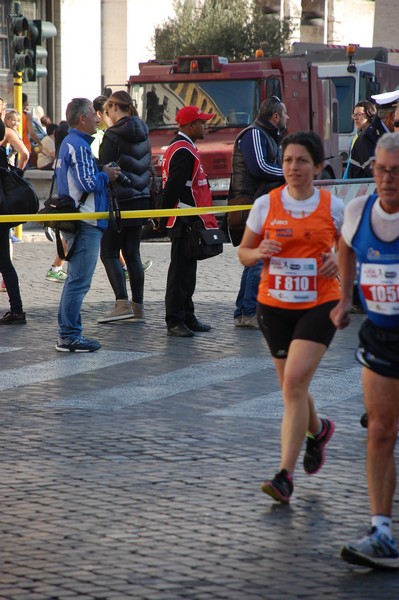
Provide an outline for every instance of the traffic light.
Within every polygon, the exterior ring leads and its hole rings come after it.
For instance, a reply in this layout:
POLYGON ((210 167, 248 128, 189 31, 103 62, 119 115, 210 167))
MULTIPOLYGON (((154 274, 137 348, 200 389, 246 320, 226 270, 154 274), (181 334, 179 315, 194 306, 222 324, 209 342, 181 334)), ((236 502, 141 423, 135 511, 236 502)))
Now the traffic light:
POLYGON ((39 20, 33 20, 29 22, 29 33, 28 33, 30 44, 32 58, 33 76, 33 81, 40 77, 46 77, 48 73, 46 67, 39 62, 37 62, 48 57, 48 51, 41 45, 44 40, 51 38, 57 35, 57 31, 55 26, 52 22, 39 20))
POLYGON ((44 40, 51 38, 57 35, 57 30, 52 22, 37 20, 29 20, 21 14, 15 14, 7 16, 10 65, 10 69, 14 76, 20 71, 24 81, 35 81, 40 77, 44 77, 48 75, 46 67, 38 61, 47 58, 48 54, 46 49, 41 45, 44 40))
POLYGON ((34 76, 33 64, 29 34, 29 21, 23 15, 8 15, 7 19, 8 31, 9 52, 10 64, 10 69, 14 76, 21 72, 25 81, 30 81, 34 76))

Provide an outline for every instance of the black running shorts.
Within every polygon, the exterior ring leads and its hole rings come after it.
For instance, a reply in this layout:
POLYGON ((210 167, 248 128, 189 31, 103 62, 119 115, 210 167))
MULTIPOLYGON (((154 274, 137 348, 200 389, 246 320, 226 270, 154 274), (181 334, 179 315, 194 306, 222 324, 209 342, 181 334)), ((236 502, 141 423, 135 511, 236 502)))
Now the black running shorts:
POLYGON ((368 319, 366 319, 360 328, 359 335, 360 344, 358 349, 355 354, 357 360, 364 366, 382 376, 397 379, 399 379, 399 330, 387 330, 377 326, 368 319))
POLYGON ((262 332, 265 338, 273 357, 283 359, 287 357, 289 346, 293 339, 300 339, 312 341, 323 344, 328 347, 333 339, 336 329, 329 316, 330 312, 339 301, 329 301, 309 309, 295 310, 272 307, 259 303, 257 311, 258 321, 262 332))

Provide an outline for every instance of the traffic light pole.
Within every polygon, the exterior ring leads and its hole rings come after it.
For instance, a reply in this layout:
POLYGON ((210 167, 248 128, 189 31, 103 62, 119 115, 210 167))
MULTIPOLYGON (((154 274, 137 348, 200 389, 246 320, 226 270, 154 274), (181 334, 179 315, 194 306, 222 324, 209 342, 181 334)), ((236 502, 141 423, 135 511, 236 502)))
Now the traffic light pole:
MULTIPOLYGON (((14 76, 14 106, 15 110, 19 112, 20 115, 22 115, 22 90, 23 76, 22 72, 17 72, 14 76)), ((19 122, 18 131, 22 139, 22 117, 19 122)))
MULTIPOLYGON (((18 112, 21 116, 18 127, 18 131, 22 140, 22 92, 23 72, 17 72, 14 76, 14 107, 18 112)), ((22 239, 22 225, 17 225, 14 229, 14 234, 18 239, 22 239)))
MULTIPOLYGON (((40 77, 47 77, 47 69, 39 61, 48 57, 46 48, 41 46, 42 41, 53 37, 57 34, 57 30, 52 22, 37 20, 29 20, 20 13, 20 3, 15 1, 15 13, 7 15, 7 24, 10 68, 14 78, 14 106, 21 116, 19 127, 19 133, 22 139, 22 82, 35 81, 40 77)), ((16 231, 17 237, 22 238, 22 226, 17 226, 16 231)))

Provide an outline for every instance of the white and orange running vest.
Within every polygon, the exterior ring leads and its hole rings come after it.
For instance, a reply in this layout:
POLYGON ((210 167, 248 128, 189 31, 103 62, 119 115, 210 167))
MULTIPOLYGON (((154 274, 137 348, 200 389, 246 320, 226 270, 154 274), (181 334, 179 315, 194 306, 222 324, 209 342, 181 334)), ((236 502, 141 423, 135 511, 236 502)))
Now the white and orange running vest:
POLYGON ((340 295, 338 280, 323 277, 318 274, 323 261, 322 254, 331 252, 335 242, 336 232, 331 213, 331 194, 325 190, 320 190, 320 201, 318 207, 311 213, 303 218, 294 218, 284 210, 281 197, 283 186, 270 191, 270 208, 262 229, 262 235, 282 243, 282 250, 263 267, 257 300, 262 304, 287 309, 307 309, 326 302, 339 299, 340 295))

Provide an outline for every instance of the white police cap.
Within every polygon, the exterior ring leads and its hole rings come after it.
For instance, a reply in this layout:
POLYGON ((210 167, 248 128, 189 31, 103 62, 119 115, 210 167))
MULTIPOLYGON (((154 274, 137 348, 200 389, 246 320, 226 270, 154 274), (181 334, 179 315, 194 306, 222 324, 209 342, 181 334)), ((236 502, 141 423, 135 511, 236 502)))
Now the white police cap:
POLYGON ((397 105, 399 100, 399 90, 389 92, 373 95, 370 97, 379 105, 388 108, 392 106, 393 107, 397 105))

